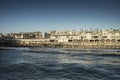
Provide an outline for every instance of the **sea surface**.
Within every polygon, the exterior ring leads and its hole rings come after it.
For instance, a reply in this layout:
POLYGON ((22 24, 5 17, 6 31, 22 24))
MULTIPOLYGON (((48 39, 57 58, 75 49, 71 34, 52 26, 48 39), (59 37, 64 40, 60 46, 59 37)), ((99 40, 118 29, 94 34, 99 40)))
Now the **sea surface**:
POLYGON ((43 52, 41 48, 39 52, 39 48, 34 49, 33 51, 29 48, 10 48, 8 49, 1 49, 0 52, 0 80, 120 80, 120 51, 118 50, 95 50, 69 50, 60 51, 60 49, 44 49, 43 52))

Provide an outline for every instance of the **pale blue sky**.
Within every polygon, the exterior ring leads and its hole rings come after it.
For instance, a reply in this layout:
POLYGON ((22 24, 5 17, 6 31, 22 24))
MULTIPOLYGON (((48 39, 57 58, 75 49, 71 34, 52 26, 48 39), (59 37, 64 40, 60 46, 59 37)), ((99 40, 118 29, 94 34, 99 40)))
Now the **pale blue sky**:
POLYGON ((92 28, 98 28, 102 29, 113 28, 120 29, 120 4, 119 6, 120 1, 118 0, 0 0, 0 32, 4 33, 13 32, 30 32, 37 31, 46 32, 52 30, 74 30, 72 29, 78 30, 81 28, 87 29, 92 28))

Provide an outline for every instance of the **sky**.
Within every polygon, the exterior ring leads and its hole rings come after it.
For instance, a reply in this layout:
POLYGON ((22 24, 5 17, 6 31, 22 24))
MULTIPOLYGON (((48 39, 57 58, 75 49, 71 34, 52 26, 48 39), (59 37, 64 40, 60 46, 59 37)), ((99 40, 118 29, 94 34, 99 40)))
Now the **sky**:
POLYGON ((36 31, 47 32, 53 30, 80 30, 81 28, 86 29, 92 28, 109 29, 111 28, 120 29, 120 0, 0 0, 0 33, 20 32, 32 32, 36 31))

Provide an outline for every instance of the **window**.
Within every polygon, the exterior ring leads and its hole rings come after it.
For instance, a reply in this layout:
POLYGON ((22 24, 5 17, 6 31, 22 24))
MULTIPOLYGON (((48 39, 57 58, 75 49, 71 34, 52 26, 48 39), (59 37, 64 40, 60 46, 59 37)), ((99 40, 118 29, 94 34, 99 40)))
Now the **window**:
POLYGON ((120 42, 120 38, 119 40, 116 41, 119 42, 120 42))
POLYGON ((107 38, 107 36, 102 36, 102 38, 107 38))
POLYGON ((92 38, 99 38, 99 36, 92 36, 92 38))

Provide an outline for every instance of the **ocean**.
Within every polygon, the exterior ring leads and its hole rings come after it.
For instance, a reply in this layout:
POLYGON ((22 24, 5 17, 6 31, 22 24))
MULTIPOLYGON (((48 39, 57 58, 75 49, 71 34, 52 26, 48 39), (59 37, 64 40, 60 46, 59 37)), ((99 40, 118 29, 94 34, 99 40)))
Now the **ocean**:
POLYGON ((120 50, 113 50, 107 49, 103 50, 98 49, 90 50, 73 50, 75 49, 64 50, 60 51, 60 49, 44 49, 42 52, 42 49, 37 48, 33 50, 30 49, 32 48, 10 48, 8 49, 1 49, 0 52, 0 80, 120 80, 120 50))

